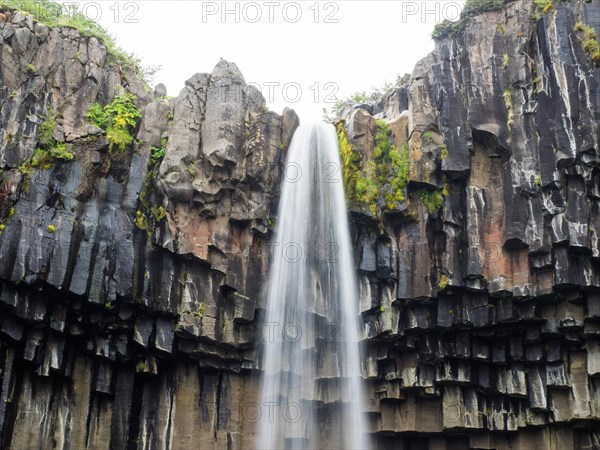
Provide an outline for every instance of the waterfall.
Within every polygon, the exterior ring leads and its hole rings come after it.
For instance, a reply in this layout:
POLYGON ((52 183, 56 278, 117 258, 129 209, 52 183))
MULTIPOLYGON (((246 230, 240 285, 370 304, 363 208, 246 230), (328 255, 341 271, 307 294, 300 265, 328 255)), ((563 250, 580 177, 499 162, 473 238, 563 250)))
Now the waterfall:
POLYGON ((365 427, 359 348, 359 322, 360 312, 345 199, 339 159, 337 136, 332 125, 320 122, 301 126, 295 132, 288 154, 281 195, 268 284, 266 314, 262 338, 263 344, 261 402, 262 413, 259 424, 258 449, 367 449, 368 445, 365 427))

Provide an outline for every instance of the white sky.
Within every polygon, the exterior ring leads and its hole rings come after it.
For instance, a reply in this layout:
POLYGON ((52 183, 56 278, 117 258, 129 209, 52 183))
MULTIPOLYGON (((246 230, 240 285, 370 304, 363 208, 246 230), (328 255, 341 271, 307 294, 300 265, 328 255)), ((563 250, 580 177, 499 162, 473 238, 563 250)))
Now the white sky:
POLYGON ((227 1, 176 1, 156 0, 118 1, 76 1, 89 18, 95 18, 113 34, 122 48, 142 57, 144 65, 162 65, 154 82, 164 82, 171 96, 177 96, 187 79, 197 72, 211 72, 220 58, 235 62, 248 82, 257 83, 267 100, 270 108, 279 113, 286 105, 295 109, 303 122, 321 118, 322 108, 332 106, 336 98, 343 99, 357 91, 368 91, 387 82, 394 82, 397 76, 412 71, 414 64, 434 48, 430 35, 435 24, 446 18, 455 19, 465 0, 385 1, 351 0, 337 1, 227 1), (225 9, 238 12, 222 16, 225 9))

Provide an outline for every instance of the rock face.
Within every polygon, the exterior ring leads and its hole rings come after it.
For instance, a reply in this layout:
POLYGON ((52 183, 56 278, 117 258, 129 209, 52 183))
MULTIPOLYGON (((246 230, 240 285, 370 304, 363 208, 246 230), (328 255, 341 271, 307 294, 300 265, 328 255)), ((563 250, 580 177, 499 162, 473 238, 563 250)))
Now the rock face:
MULTIPOLYGON (((0 23, 0 353, 0 448, 202 448, 253 448, 259 420, 268 420, 269 408, 258 404, 264 291, 271 251, 281 251, 272 237, 285 153, 299 120, 293 111, 269 112, 261 95, 245 82, 235 65, 221 60, 211 74, 194 74, 177 98, 163 98, 164 86, 149 94, 134 74, 109 63, 104 45, 69 28, 47 28, 21 12, 0 23), (122 152, 109 150, 105 132, 85 123, 84 116, 92 102, 109 103, 122 88, 136 95, 142 114, 135 143, 122 152), (72 161, 43 165, 27 174, 20 167, 33 157, 48 110, 58 113, 53 137, 75 155, 72 161), (160 162, 151 157, 161 146, 166 153, 160 162)), ((394 145, 408 148, 410 167, 403 201, 381 217, 352 204, 354 250, 364 324, 363 373, 368 392, 368 413, 374 447, 407 449, 600 448, 600 197, 598 157, 599 73, 579 39, 578 20, 600 31, 599 2, 561 2, 536 22, 531 0, 517 0, 479 16, 456 38, 442 40, 403 83, 375 104, 353 110, 344 117, 349 142, 364 159, 375 150, 378 117, 388 122, 394 145), (442 193, 442 207, 432 209, 422 191, 442 193)))

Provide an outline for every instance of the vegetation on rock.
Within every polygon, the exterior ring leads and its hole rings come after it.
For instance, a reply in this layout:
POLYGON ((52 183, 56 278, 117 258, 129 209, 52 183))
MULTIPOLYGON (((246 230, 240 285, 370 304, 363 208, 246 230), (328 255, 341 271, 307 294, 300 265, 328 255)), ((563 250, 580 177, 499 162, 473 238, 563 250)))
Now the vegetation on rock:
POLYGON ((554 9, 554 5, 553 0, 534 0, 534 8, 535 6, 534 14, 534 18, 537 19, 541 18, 542 16, 550 13, 554 9))
POLYGON ((165 153, 165 149, 162 147, 151 147, 151 163, 154 164, 158 163, 164 157, 165 153))
MULTIPOLYGON (((96 38, 103 42, 107 50, 109 63, 117 65, 124 69, 133 69, 139 77, 147 83, 151 81, 152 76, 158 71, 159 67, 143 67, 139 58, 134 55, 123 50, 117 45, 115 40, 106 29, 86 16, 79 8, 76 2, 62 4, 48 0, 24 0, 14 1, 0 0, 0 8, 23 11, 32 15, 35 20, 49 27, 70 27, 79 31, 83 36, 96 38)), ((27 69, 31 74, 36 72, 35 67, 30 64, 27 69)))
POLYGON ((514 121, 514 116, 512 96, 512 91, 509 87, 503 91, 503 96, 504 102, 507 112, 507 124, 508 128, 512 128, 514 121))
POLYGON ((404 192, 409 180, 409 168, 408 145, 407 143, 401 151, 396 148, 391 139, 391 129, 385 121, 380 119, 376 124, 375 148, 369 160, 364 160, 360 166, 358 158, 348 141, 343 124, 338 124, 338 134, 342 167, 342 172, 346 194, 349 202, 356 204, 364 210, 368 209, 374 217, 380 213, 396 210, 398 204, 404 201, 404 192))
POLYGON ((429 144, 433 142, 433 132, 429 131, 425 131, 427 132, 422 133, 421 138, 422 142, 426 144, 429 144))
POLYGON ((160 144, 162 145, 159 147, 151 147, 151 153, 150 157, 151 161, 152 164, 156 164, 160 162, 164 157, 166 153, 167 138, 162 138, 160 144))
MULTIPOLYGON (((379 98, 389 92, 394 88, 394 84, 390 82, 386 82, 383 86, 377 87, 371 87, 370 92, 364 91, 357 91, 344 100, 339 100, 329 109, 323 107, 323 121, 334 124, 345 104, 362 104, 374 102, 379 98)), ((396 85, 401 83, 401 78, 399 75, 396 84, 396 85)))
POLYGON ((138 229, 146 231, 149 237, 151 236, 159 225, 167 216, 167 212, 164 206, 156 204, 162 202, 162 196, 156 188, 155 179, 156 167, 147 172, 145 183, 139 196, 140 207, 136 212, 135 225, 138 229))
POLYGON ((467 0, 461 12, 460 17, 457 21, 452 21, 446 20, 436 25, 432 34, 432 38, 437 41, 446 37, 450 37, 465 29, 467 25, 471 22, 472 18, 484 12, 501 9, 504 5, 504 0, 467 0))
POLYGON ((441 274, 438 284, 438 288, 441 290, 444 290, 447 286, 449 281, 448 277, 444 274, 441 274))
POLYGON ((45 115, 39 128, 38 145, 34 151, 33 156, 28 160, 22 163, 18 168, 19 172, 26 177, 30 176, 35 168, 41 167, 45 169, 51 168, 55 162, 60 161, 66 162, 70 161, 75 157, 72 152, 67 151, 67 144, 58 142, 54 137, 56 126, 56 115, 53 109, 49 108, 45 115))
POLYGON ((443 194, 441 190, 429 190, 425 189, 419 192, 419 198, 429 213, 433 214, 439 211, 439 210, 443 205, 443 194))
POLYGON ((86 120, 93 125, 106 131, 111 150, 115 147, 122 151, 130 144, 132 143, 134 138, 133 134, 138 120, 141 116, 140 110, 135 105, 136 97, 130 93, 125 93, 114 98, 112 102, 103 108, 99 103, 93 103, 88 110, 86 116, 86 120))
MULTIPOLYGON (((446 20, 436 25, 432 34, 432 38, 437 41, 447 37, 455 36, 457 33, 462 32, 475 16, 487 11, 500 10, 504 5, 506 0, 467 0, 458 20, 454 21, 446 20)), ((538 20, 543 16, 554 10, 554 4, 553 0, 534 0, 534 9, 532 14, 534 19, 538 20)), ((496 27, 497 32, 504 33, 506 28, 501 24, 497 24, 496 27)))
POLYGON ((444 160, 448 157, 448 148, 446 144, 444 144, 442 148, 441 155, 441 159, 444 160))
POLYGON ((190 177, 194 178, 196 173, 196 169, 195 162, 194 164, 193 162, 188 165, 187 170, 190 176, 190 177))
POLYGON ((580 20, 575 26, 574 30, 580 34, 579 38, 582 43, 584 49, 588 54, 596 66, 600 66, 600 45, 597 39, 597 34, 594 28, 588 25, 586 25, 580 20))
POLYGON ((358 155, 353 151, 353 147, 349 144, 346 132, 344 127, 344 123, 340 122, 337 126, 337 130, 340 156, 342 168, 342 176, 347 202, 350 202, 354 200, 355 189, 358 172, 358 155))
POLYGON ((40 135, 38 140, 41 151, 46 151, 48 155, 51 159, 66 161, 71 161, 74 157, 73 153, 66 151, 66 144, 57 142, 54 137, 54 133, 56 128, 56 115, 53 109, 49 108, 40 127, 40 135))
POLYGON ((135 223, 136 227, 142 230, 147 230, 148 228, 148 220, 146 215, 145 214, 138 210, 137 212, 136 210, 136 218, 135 223))

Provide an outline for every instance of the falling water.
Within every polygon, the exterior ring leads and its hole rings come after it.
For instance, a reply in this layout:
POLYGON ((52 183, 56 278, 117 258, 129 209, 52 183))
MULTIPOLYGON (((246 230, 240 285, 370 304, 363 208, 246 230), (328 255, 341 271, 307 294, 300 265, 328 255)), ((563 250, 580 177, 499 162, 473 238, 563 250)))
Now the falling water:
POLYGON ((358 339, 359 309, 347 213, 341 176, 337 137, 333 126, 320 122, 301 126, 295 133, 289 150, 279 209, 277 231, 269 277, 267 308, 263 339, 263 363, 264 373, 261 395, 262 416, 260 420, 258 449, 367 449, 368 445, 361 403, 363 398, 358 339))

